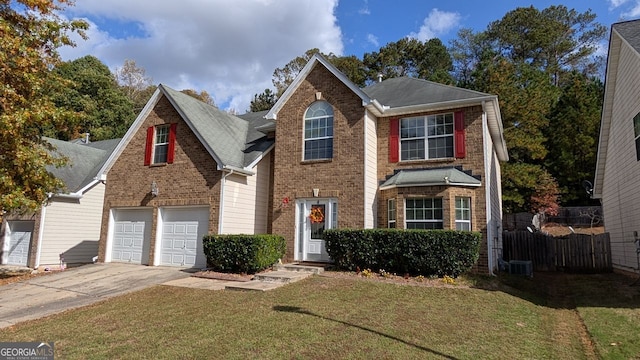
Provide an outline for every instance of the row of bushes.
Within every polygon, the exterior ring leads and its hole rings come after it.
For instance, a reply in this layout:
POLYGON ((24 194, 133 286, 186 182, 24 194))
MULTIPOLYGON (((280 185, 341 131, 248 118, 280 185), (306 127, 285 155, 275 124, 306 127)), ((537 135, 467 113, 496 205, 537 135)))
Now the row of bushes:
POLYGON ((338 268, 352 271, 368 269, 376 271, 383 270, 400 274, 450 276, 455 277, 470 270, 478 259, 481 240, 481 234, 477 232, 438 230, 433 231, 389 229, 333 229, 325 231, 323 235, 326 242, 326 249, 338 268))
POLYGON ((275 263, 284 256, 286 247, 285 241, 282 236, 274 235, 208 235, 203 238, 203 244, 204 252, 207 258, 208 265, 215 270, 223 272, 246 273, 254 273, 266 269, 275 263))

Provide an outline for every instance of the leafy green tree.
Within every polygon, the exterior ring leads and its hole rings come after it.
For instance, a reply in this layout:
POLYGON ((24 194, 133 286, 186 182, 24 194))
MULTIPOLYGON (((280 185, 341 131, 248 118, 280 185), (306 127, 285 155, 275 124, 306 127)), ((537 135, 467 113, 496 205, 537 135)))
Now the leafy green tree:
POLYGON ((569 205, 588 205, 592 204, 581 185, 583 181, 593 179, 595 170, 597 146, 603 97, 604 97, 604 86, 600 80, 577 72, 573 72, 567 75, 562 87, 562 94, 551 112, 549 125, 545 131, 547 139, 546 146, 549 152, 547 159, 547 167, 557 177, 562 193, 563 203, 569 205))
POLYGON ((385 78, 392 78, 404 76, 412 77, 441 82, 449 84, 453 83, 453 79, 449 72, 453 70, 452 60, 446 48, 439 39, 431 39, 425 42, 412 38, 404 38, 398 41, 390 43, 382 47, 377 52, 367 53, 363 55, 363 62, 367 69, 367 73, 369 82, 375 81, 381 75, 385 78))
POLYGON ((52 155, 52 148, 42 137, 42 128, 48 126, 63 127, 67 121, 75 116, 72 111, 55 107, 50 95, 59 90, 59 82, 53 80, 57 75, 49 70, 59 62, 58 47, 73 44, 68 34, 76 32, 83 36, 88 26, 86 22, 62 19, 58 14, 73 3, 65 0, 15 0, 0 2, 0 103, 0 177, 0 217, 6 212, 33 211, 39 208, 47 199, 47 194, 60 190, 63 184, 46 169, 51 166, 61 166, 66 160, 52 155))
POLYGON ((91 140, 101 140, 122 137, 135 118, 136 114, 133 109, 133 104, 118 85, 114 76, 110 71, 108 67, 95 57, 90 55, 58 65, 54 71, 62 78, 67 80, 67 86, 53 96, 57 107, 70 109, 83 115, 80 121, 73 130, 50 135, 66 140, 84 133, 91 133, 91 140))
POLYGON ((254 99, 251 102, 249 112, 257 112, 265 110, 270 110, 275 104, 277 100, 276 96, 271 90, 267 88, 263 93, 254 95, 254 99))

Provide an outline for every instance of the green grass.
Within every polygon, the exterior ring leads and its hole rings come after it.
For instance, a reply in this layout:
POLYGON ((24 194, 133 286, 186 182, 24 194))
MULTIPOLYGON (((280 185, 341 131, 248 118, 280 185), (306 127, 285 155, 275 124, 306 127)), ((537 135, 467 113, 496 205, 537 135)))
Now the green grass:
MULTIPOLYGON (((91 306, 0 330, 0 341, 55 341, 56 358, 73 359, 157 358, 162 359, 217 358, 232 359, 444 359, 544 359, 631 358, 640 355, 640 346, 637 342, 639 331, 638 288, 632 288, 632 295, 606 307, 599 306, 598 301, 613 301, 602 293, 601 299, 584 303, 576 301, 578 311, 549 298, 549 288, 540 286, 537 279, 505 278, 506 285, 494 279, 478 279, 474 288, 406 286, 351 278, 314 277, 267 293, 204 290, 159 286, 122 296, 91 306), (596 354, 585 349, 584 338, 593 331, 596 354), (607 343, 619 331, 626 336, 616 337, 621 345, 612 346, 607 343), (578 313, 583 316, 588 332, 584 328, 578 313)), ((597 282, 581 282, 580 276, 568 283, 576 284, 576 291, 601 290, 597 286, 605 277, 597 282)))

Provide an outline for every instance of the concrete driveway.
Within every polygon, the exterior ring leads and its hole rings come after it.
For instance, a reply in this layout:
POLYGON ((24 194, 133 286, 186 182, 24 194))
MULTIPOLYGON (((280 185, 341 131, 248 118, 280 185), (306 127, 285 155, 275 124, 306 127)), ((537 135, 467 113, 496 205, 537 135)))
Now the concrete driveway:
POLYGON ((23 321, 39 318, 66 310, 83 306, 115 296, 174 280, 190 277, 188 270, 172 267, 158 267, 112 263, 87 265, 37 277, 21 282, 0 286, 0 328, 7 327, 23 321))

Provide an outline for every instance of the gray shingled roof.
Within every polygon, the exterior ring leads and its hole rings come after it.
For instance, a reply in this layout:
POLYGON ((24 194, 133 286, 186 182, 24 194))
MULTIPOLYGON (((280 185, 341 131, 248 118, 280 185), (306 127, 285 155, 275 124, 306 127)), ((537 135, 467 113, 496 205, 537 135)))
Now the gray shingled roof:
POLYGON ((455 168, 433 168, 435 169, 402 170, 398 172, 383 183, 379 188, 386 189, 396 187, 421 186, 453 185, 468 186, 477 186, 481 185, 480 180, 455 168))
POLYGON ((57 157, 66 157, 68 161, 67 165, 59 168, 51 166, 47 168, 54 176, 63 181, 66 187, 65 191, 68 193, 75 193, 87 186, 95 179, 99 170, 120 141, 120 139, 115 139, 95 142, 87 144, 74 143, 50 138, 44 138, 55 148, 52 154, 57 157))
POLYGON ((621 37, 625 39, 636 51, 640 52, 640 20, 631 20, 633 21, 628 21, 614 24, 612 25, 613 29, 619 33, 621 37))
POLYGON ((211 150, 220 161, 222 166, 231 166, 243 169, 252 163, 273 144, 272 140, 266 139, 266 135, 255 130, 257 126, 262 125, 268 121, 262 118, 266 112, 248 114, 238 117, 222 111, 211 105, 207 104, 181 92, 172 89, 164 85, 160 85, 163 91, 185 120, 207 148, 211 150))
POLYGON ((462 100, 469 100, 477 98, 484 98, 491 95, 484 93, 475 91, 441 84, 421 79, 406 77, 390 78, 362 89, 368 96, 378 101, 382 104, 393 108, 427 104, 431 104, 462 100))

